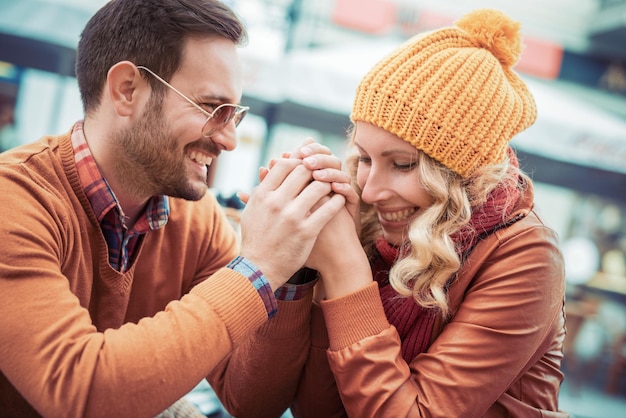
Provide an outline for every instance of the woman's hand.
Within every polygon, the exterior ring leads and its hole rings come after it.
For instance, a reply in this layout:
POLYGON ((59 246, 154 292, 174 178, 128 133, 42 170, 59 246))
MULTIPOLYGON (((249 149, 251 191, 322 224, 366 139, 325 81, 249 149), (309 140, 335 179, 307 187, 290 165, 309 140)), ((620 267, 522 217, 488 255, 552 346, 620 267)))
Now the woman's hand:
POLYGON ((317 301, 323 298, 331 299, 348 294, 368 285, 373 279, 368 259, 361 245, 354 221, 346 206, 330 220, 318 235, 313 248, 305 266, 315 269, 320 273, 321 283, 317 284, 314 296, 317 301))
MULTIPOLYGON (((358 281, 341 284, 342 280, 350 278, 350 272, 364 271, 360 275, 367 283, 372 280, 369 265, 358 238, 358 221, 359 197, 351 185, 349 174, 341 170, 342 162, 326 147, 310 139, 291 153, 285 153, 278 159, 273 159, 267 168, 263 166, 259 172, 260 184, 254 192, 258 195, 258 190, 271 190, 281 183, 292 184, 299 182, 300 191, 294 191, 290 185, 287 189, 289 196, 284 197, 284 204, 298 199, 303 201, 299 193, 308 188, 307 184, 316 185, 317 191, 308 193, 308 197, 319 196, 319 200, 313 204, 307 200, 306 204, 312 216, 320 218, 326 227, 320 224, 314 244, 310 248, 308 242, 303 246, 302 251, 310 251, 305 265, 321 272, 325 280, 333 280, 333 284, 328 284, 329 291, 323 291, 324 294, 333 295, 350 288, 350 284, 363 285, 358 281), (345 206, 335 211, 338 198, 345 206), (327 185, 326 194, 321 193, 321 185, 327 185), (319 215, 315 215, 321 208, 325 208, 319 215), (310 177, 303 177, 305 171, 310 177)), ((275 224, 289 230, 288 219, 282 220, 277 215, 275 224)), ((250 200, 248 196, 240 194, 240 198, 247 204, 250 200)), ((242 233, 245 228, 242 222, 242 233)), ((276 193, 277 197, 284 195, 276 193)))
MULTIPOLYGON (((308 157, 312 157, 309 161, 308 168, 311 169, 311 162, 321 168, 333 168, 339 170, 341 169, 341 162, 337 157, 333 156, 329 148, 318 143, 309 137, 297 149, 292 152, 284 152, 281 156, 282 159, 292 159, 303 160, 308 157), (317 158, 312 156, 317 155, 317 158)), ((271 159, 267 168, 263 166, 259 168, 259 182, 262 182, 270 171, 275 165, 279 159, 271 159)), ((249 198, 249 194, 245 192, 240 192, 236 195, 246 204, 249 198)))
POLYGON ((262 270, 274 290, 284 284, 306 261, 322 228, 341 211, 345 211, 345 198, 339 194, 331 194, 332 189, 329 183, 314 180, 311 171, 304 167, 301 160, 293 159, 280 159, 251 194, 241 215, 241 255, 247 258, 262 270))
POLYGON ((301 158, 304 166, 312 171, 313 178, 316 180, 331 183, 333 192, 343 195, 346 199, 346 207, 354 220, 357 230, 360 230, 359 217, 358 218, 360 200, 357 194, 350 184, 350 177, 348 173, 342 170, 342 163, 340 159, 331 153, 330 149, 320 144, 313 142, 312 138, 307 138, 302 146, 292 153, 286 153, 282 155, 291 158, 301 158))
MULTIPOLYGON (((352 216, 358 229, 359 223, 358 213, 359 205, 359 197, 350 185, 350 176, 345 172, 341 170, 342 166, 342 162, 337 156, 333 155, 329 148, 316 142, 311 138, 307 138, 297 149, 292 152, 286 152, 282 154, 281 158, 286 159, 294 159, 301 160, 303 165, 307 168, 312 171, 312 176, 314 180, 330 183, 334 193, 343 195, 346 199, 346 206, 349 212, 352 216)), ((267 167, 261 167, 259 170, 259 179, 261 183, 264 180, 270 171, 277 163, 278 159, 272 159, 267 167)), ((237 195, 246 204, 250 195, 246 193, 242 192, 237 195)))

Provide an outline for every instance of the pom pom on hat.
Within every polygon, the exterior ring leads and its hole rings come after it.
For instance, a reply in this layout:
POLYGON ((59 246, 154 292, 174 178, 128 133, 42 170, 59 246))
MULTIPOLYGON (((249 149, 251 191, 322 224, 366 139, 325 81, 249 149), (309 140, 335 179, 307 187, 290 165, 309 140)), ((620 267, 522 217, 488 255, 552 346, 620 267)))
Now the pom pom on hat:
POLYGON ((499 11, 485 9, 472 12, 459 19, 454 26, 415 36, 377 63, 361 81, 358 87, 351 116, 353 122, 362 121, 374 124, 405 140, 463 177, 467 177, 483 166, 502 162, 509 142, 513 136, 531 126, 536 118, 536 108, 534 100, 524 83, 512 69, 521 55, 522 47, 520 24, 499 11))
POLYGON ((520 23, 511 20, 503 13, 493 10, 477 10, 462 17, 456 22, 456 26, 463 30, 472 36, 481 48, 489 50, 500 62, 505 67, 510 68, 516 63, 522 51, 522 44, 520 34, 520 23))

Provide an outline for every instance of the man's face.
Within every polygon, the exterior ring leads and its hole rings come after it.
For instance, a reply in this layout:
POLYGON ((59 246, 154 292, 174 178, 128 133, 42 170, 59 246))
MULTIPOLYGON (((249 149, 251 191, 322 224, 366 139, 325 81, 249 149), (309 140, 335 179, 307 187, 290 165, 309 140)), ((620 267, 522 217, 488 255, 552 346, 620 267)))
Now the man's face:
MULTIPOLYGON (((152 97, 143 116, 128 129, 120 133, 116 143, 120 148, 117 154, 122 156, 116 162, 116 168, 128 183, 126 187, 143 197, 160 194, 192 200, 201 199, 208 189, 207 179, 208 167, 221 152, 233 150, 236 145, 235 124, 231 122, 208 138, 204 137, 201 131, 208 117, 167 87, 163 99, 152 97)), ((168 82, 190 99, 210 112, 218 105, 224 103, 239 103, 241 96, 241 74, 236 47, 231 41, 221 39, 201 40, 193 39, 187 41, 181 67, 168 82)))

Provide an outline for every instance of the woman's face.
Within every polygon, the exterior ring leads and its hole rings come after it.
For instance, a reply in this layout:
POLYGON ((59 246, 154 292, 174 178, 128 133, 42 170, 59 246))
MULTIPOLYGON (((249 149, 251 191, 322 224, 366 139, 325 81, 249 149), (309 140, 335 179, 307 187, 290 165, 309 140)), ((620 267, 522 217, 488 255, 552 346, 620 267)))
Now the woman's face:
POLYGON ((430 206, 434 199, 423 189, 417 164, 418 158, 418 152, 415 147, 405 141, 381 128, 365 122, 356 122, 354 141, 359 151, 359 160, 357 170, 357 183, 362 191, 362 200, 375 208, 382 228, 384 238, 389 242, 395 245, 399 245, 407 241, 409 224, 419 215, 420 211, 430 206))

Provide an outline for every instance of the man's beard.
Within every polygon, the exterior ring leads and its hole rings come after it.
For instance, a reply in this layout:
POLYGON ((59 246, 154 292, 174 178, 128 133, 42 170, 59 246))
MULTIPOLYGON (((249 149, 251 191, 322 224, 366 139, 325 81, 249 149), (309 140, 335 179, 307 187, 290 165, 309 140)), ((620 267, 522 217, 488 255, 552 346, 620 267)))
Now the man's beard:
POLYGON ((188 157, 185 149, 181 149, 166 122, 161 111, 161 106, 155 101, 150 101, 144 117, 129 128, 117 134, 114 143, 118 157, 115 163, 115 170, 125 191, 141 198, 146 198, 156 195, 166 195, 194 201, 201 199, 208 189, 207 178, 203 178, 206 187, 194 187, 190 181, 186 161, 188 157))

